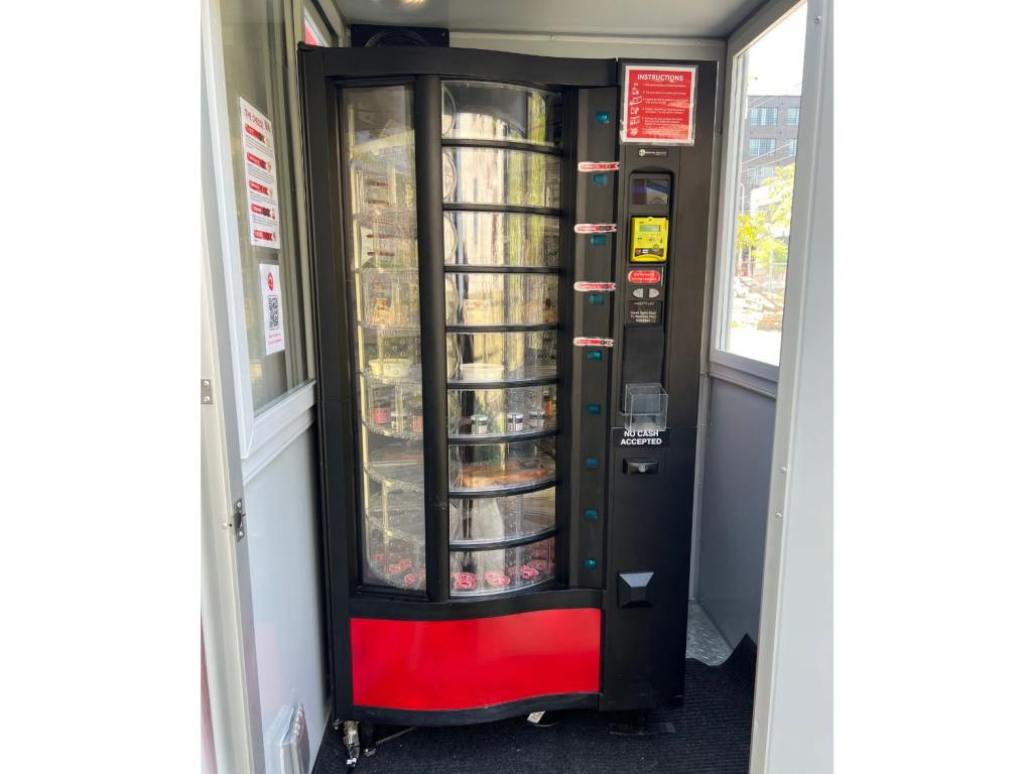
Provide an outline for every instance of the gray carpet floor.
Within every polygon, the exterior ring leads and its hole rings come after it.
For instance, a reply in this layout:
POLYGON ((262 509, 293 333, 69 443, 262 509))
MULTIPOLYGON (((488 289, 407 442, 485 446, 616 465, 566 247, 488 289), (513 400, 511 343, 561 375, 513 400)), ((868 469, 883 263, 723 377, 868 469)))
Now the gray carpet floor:
MULTIPOLYGON (((643 772, 678 772, 688 774, 746 774, 748 767, 754 679, 755 647, 746 638, 725 662, 715 667, 692 658, 686 659, 685 695, 682 705, 658 710, 645 715, 646 735, 624 734, 623 722, 634 719, 592 711, 562 712, 556 725, 545 728, 532 727, 521 717, 487 724, 449 728, 418 728, 380 744, 372 757, 361 759, 354 774, 611 774, 643 772)), ((341 774, 346 771, 345 750, 340 732, 327 731, 313 774, 341 774)), ((377 738, 399 730, 379 728, 377 738)))

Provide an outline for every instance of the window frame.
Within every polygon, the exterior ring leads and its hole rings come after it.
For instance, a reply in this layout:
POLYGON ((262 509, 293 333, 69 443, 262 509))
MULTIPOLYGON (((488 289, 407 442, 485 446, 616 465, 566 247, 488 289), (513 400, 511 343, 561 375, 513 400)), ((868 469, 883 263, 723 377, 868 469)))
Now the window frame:
MULTIPOLYGON (((233 161, 231 151, 231 114, 239 109, 228 98, 220 15, 213 13, 203 55, 206 63, 205 104, 209 119, 211 163, 216 194, 215 215, 223 259, 223 285, 219 288, 228 310, 226 335, 233 361, 232 378, 243 483, 248 482, 312 425, 315 418, 316 367, 305 194, 305 166, 300 129, 292 132, 290 144, 281 140, 276 152, 291 155, 290 170, 295 183, 296 249, 291 257, 293 273, 302 302, 302 324, 305 336, 305 373, 299 382, 257 409, 250 372, 239 229, 236 215, 241 193, 235 190, 233 161)), ((295 0, 284 5, 271 19, 283 31, 283 40, 274 39, 285 71, 293 75, 280 100, 268 111, 277 126, 286 121, 301 128, 296 50, 303 37, 306 8, 313 8, 326 25, 335 46, 343 40, 345 29, 335 10, 311 0, 295 0)), ((284 250, 277 252, 278 263, 284 263, 284 250)), ((282 186, 293 181, 281 180, 282 186)))
POLYGON ((340 38, 336 21, 331 19, 317 0, 302 0, 302 34, 299 39, 304 41, 305 35, 304 27, 307 15, 312 21, 314 29, 322 35, 326 40, 325 46, 332 47, 339 45, 340 38))
MULTIPOLYGON (((812 24, 809 0, 774 0, 767 4, 742 28, 730 38, 726 51, 724 125, 720 175, 720 198, 718 210, 718 236, 715 251, 714 286, 708 354, 709 374, 736 381, 754 382, 765 391, 774 394, 779 376, 779 366, 729 351, 726 346, 731 295, 736 227, 735 211, 742 182, 740 172, 747 148, 743 142, 743 132, 749 122, 742 88, 747 76, 747 63, 742 55, 752 46, 804 3, 808 4, 808 24, 812 24)), ((802 145, 806 129, 801 124, 798 128, 798 145, 802 145)), ((791 225, 790 245, 798 238, 791 225)), ((783 328, 786 320, 784 301, 783 312, 783 328)), ((798 201, 794 191, 794 212, 798 201)))

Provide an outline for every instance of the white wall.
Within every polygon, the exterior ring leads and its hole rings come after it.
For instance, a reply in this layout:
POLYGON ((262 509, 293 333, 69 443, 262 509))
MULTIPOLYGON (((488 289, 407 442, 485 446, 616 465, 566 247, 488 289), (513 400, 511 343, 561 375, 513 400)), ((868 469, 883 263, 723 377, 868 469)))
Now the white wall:
POLYGON ((312 755, 318 750, 326 721, 327 684, 324 664, 320 542, 317 487, 316 427, 307 429, 245 485, 247 533, 251 572, 253 613, 263 737, 267 749, 268 773, 277 771, 274 765, 281 732, 279 718, 294 704, 304 705, 312 755))
MULTIPOLYGON (((787 288, 787 316, 792 309, 800 325, 793 331, 785 321, 770 511, 782 517, 770 517, 763 606, 762 641, 759 655, 751 772, 823 774, 832 770, 833 544, 833 434, 832 430, 833 384, 832 111, 831 0, 811 0, 808 17, 820 19, 819 26, 809 25, 804 91, 816 100, 817 146, 807 147, 801 125, 801 152, 806 147, 814 161, 808 205, 801 217, 809 219, 809 237, 795 282, 799 296, 791 306, 787 288)), ((798 178, 794 204, 794 232, 801 184, 798 178)))

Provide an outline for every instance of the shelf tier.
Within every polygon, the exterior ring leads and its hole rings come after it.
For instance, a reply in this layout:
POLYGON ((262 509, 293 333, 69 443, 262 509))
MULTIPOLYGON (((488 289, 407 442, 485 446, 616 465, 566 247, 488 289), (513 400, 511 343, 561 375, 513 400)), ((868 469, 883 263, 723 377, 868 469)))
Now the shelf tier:
POLYGON ((386 465, 374 464, 371 459, 364 467, 364 473, 373 481, 394 490, 404 492, 423 492, 424 488, 423 479, 423 465, 422 461, 400 464, 390 463, 386 465))
POLYGON ((359 372, 364 379, 371 385, 376 386, 422 387, 422 381, 417 367, 417 373, 415 377, 410 376, 398 377, 387 377, 374 375, 370 370, 366 369, 359 372))
POLYGON ((406 432, 393 430, 374 425, 368 422, 363 418, 361 423, 366 431, 382 436, 393 438, 408 440, 422 440, 422 431, 418 432, 406 432))

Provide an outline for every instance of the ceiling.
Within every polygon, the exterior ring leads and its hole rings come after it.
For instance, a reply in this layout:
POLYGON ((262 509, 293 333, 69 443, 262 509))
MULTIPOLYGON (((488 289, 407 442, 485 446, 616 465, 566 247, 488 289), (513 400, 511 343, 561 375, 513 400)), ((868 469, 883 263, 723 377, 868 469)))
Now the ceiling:
POLYGON ((512 33, 724 38, 765 0, 334 0, 346 23, 360 23, 444 27, 456 32, 462 31, 512 33))

